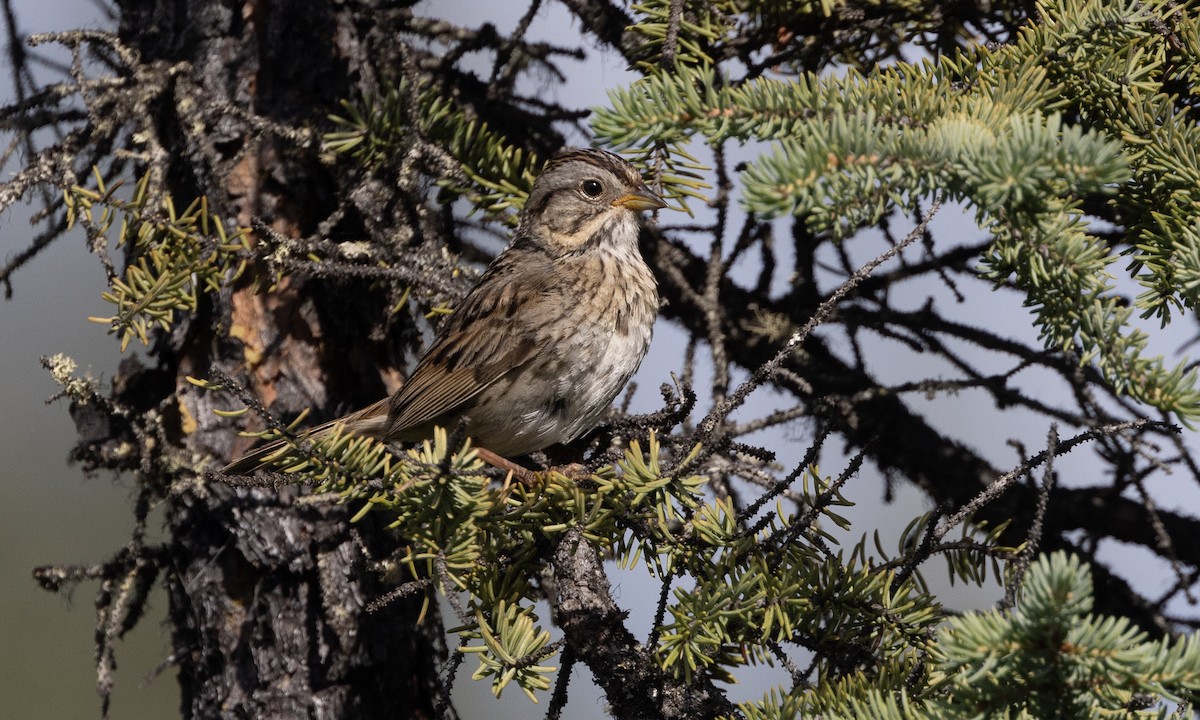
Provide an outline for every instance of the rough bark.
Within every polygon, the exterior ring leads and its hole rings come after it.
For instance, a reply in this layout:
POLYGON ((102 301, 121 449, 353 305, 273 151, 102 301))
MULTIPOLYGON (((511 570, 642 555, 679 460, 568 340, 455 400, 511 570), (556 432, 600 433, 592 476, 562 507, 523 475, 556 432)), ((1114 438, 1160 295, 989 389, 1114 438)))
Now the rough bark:
MULTIPOLYGON (((185 716, 266 718, 431 717, 442 633, 435 620, 423 628, 414 622, 421 603, 398 602, 372 614, 365 606, 386 591, 367 551, 386 558, 399 542, 383 529, 352 526, 344 506, 299 502, 296 488, 241 488, 201 483, 170 493, 167 505, 170 618, 185 716)), ((215 208, 235 214, 238 225, 262 224, 284 237, 307 236, 333 207, 334 181, 315 150, 255 129, 234 111, 299 126, 335 106, 352 89, 345 59, 359 50, 344 46, 332 5, 322 2, 274 4, 189 0, 185 2, 127 3, 122 9, 120 37, 147 62, 164 61, 179 68, 180 78, 197 92, 178 107, 158 106, 160 132, 173 143, 169 190, 177 199, 207 195, 215 208), (212 113, 186 106, 187 102, 228 106, 229 111, 212 113), (202 129, 186 127, 196 117, 211 123, 202 129)), ((354 301, 319 283, 293 278, 267 297, 257 288, 236 289, 219 307, 207 307, 154 348, 162 370, 172 374, 168 390, 179 394, 181 411, 196 427, 180 431, 180 441, 196 453, 228 457, 232 432, 211 411, 211 400, 186 383, 185 376, 206 377, 213 366, 235 375, 283 416, 309 406, 336 412, 336 402, 353 402, 385 392, 377 364, 388 368, 388 346, 368 342, 354 301)))

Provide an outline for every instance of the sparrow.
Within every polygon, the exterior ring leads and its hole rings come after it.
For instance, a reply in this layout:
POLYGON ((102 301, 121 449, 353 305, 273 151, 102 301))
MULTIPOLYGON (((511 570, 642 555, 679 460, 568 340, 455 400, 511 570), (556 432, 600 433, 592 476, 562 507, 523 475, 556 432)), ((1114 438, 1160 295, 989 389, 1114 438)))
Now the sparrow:
MULTIPOLYGON (((594 428, 639 366, 649 346, 658 308, 657 284, 638 247, 641 212, 667 207, 629 162, 612 153, 598 149, 568 148, 549 158, 530 191, 509 246, 491 262, 474 287, 441 326, 404 385, 387 399, 306 432, 308 439, 318 439, 336 428, 388 442, 411 443, 431 437, 435 426, 454 429, 462 423, 481 455, 511 458, 570 441, 594 428)), ((258 468, 285 443, 276 440, 234 461, 222 470, 228 474, 242 474, 258 468)))

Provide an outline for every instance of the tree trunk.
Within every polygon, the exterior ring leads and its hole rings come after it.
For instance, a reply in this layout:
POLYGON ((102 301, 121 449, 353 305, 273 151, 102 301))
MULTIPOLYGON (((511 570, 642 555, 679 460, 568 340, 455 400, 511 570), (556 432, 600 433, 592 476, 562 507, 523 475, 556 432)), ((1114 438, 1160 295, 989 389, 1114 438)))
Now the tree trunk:
MULTIPOLYGON (((167 508, 170 617, 185 717, 312 718, 431 717, 437 668, 444 651, 435 612, 423 627, 415 623, 421 600, 395 602, 378 612, 367 612, 366 605, 386 592, 372 559, 389 557, 399 542, 384 528, 350 524, 347 508, 323 502, 297 502, 304 493, 296 488, 238 488, 202 481, 170 490, 167 508)), ((167 185, 177 203, 205 195, 217 213, 232 213, 238 226, 266 227, 288 239, 309 235, 334 206, 335 180, 318 158, 318 147, 261 126, 263 117, 291 125, 322 116, 352 89, 346 59, 363 50, 338 44, 346 39, 330 4, 319 2, 258 3, 212 0, 121 3, 120 37, 147 62, 175 68, 175 106, 155 106, 156 124, 173 157, 167 185)), ((162 390, 180 393, 179 416, 164 422, 196 456, 229 457, 234 434, 228 421, 213 415, 213 398, 185 382, 186 376, 207 377, 213 367, 237 378, 277 413, 286 417, 310 406, 319 414, 380 397, 386 390, 375 366, 389 367, 398 346, 367 345, 355 303, 319 281, 291 279, 269 295, 245 286, 200 311, 155 346, 158 370, 127 364, 115 383, 119 400, 146 389, 144 377, 157 372, 162 390)))

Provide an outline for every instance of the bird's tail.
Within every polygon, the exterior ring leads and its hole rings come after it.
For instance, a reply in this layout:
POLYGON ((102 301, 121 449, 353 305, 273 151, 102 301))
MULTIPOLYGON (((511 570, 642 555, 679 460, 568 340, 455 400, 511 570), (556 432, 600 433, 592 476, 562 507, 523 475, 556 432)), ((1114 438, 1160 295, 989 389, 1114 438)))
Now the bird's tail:
MULTIPOLYGON (((312 442, 318 441, 336 432, 351 432, 361 435, 379 437, 387 419, 388 401, 384 399, 353 413, 306 430, 300 438, 312 442)), ((289 446, 295 445, 296 441, 280 439, 268 443, 240 457, 223 467, 221 473, 229 475, 245 475, 271 464, 277 454, 281 458, 289 446)))

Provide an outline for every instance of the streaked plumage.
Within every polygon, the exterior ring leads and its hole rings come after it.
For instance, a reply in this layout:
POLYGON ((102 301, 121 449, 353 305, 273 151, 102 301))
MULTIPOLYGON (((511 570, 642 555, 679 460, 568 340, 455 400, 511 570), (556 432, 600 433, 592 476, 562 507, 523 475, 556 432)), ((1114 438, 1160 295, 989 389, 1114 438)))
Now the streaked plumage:
MULTIPOLYGON (((596 425, 640 363, 648 347, 658 304, 656 284, 637 247, 639 211, 665 207, 631 165, 612 153, 590 149, 568 149, 554 156, 541 171, 522 212, 512 244, 490 264, 475 286, 443 325, 404 386, 391 397, 308 432, 315 437, 339 422, 354 432, 403 443, 428 438, 434 425, 453 428, 464 418, 474 443, 502 456, 520 455, 579 437, 596 425)), ((261 448, 225 467, 227 474, 254 470, 277 444, 261 448)))

